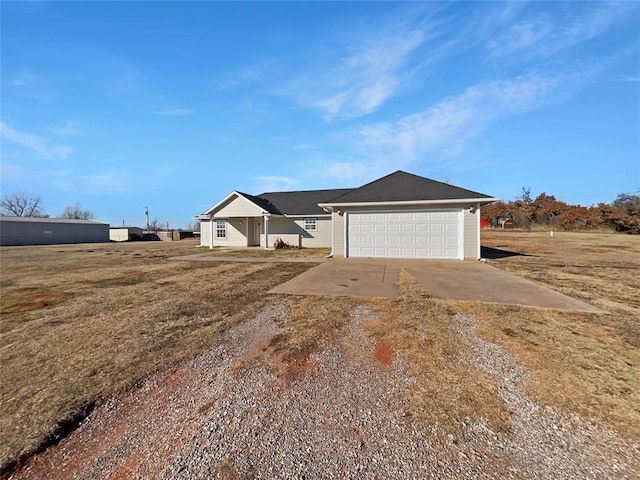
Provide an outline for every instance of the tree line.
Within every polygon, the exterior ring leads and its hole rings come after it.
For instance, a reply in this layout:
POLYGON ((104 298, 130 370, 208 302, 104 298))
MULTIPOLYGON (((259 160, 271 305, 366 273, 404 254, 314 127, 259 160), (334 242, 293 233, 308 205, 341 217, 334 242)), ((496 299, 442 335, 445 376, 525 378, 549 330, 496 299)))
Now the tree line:
POLYGON ((543 192, 533 199, 530 188, 522 187, 522 194, 511 201, 506 202, 500 201, 482 207, 482 216, 488 219, 491 225, 498 226, 503 220, 511 220, 515 228, 529 229, 534 226, 552 227, 558 230, 586 230, 609 229, 614 231, 635 234, 640 234, 640 189, 637 194, 627 193, 620 193, 611 204, 602 203, 588 207, 568 204, 543 192))
MULTIPOLYGON (((3 196, 0 202, 0 210, 3 216, 34 217, 48 218, 50 216, 44 211, 43 202, 40 196, 21 193, 16 193, 3 196)), ((57 218, 89 220, 94 219, 94 214, 90 211, 83 209, 81 204, 77 202, 75 204, 67 206, 57 218)))

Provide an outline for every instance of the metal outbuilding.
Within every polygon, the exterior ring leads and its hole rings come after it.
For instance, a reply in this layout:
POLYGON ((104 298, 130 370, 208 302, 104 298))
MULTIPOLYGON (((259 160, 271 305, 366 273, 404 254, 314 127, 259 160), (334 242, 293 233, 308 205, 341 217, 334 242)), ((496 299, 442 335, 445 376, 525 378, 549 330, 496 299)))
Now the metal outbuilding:
POLYGON ((55 218, 24 217, 0 216, 0 246, 7 246, 88 243, 94 243, 109 242, 109 224, 90 220, 86 220, 55 218))

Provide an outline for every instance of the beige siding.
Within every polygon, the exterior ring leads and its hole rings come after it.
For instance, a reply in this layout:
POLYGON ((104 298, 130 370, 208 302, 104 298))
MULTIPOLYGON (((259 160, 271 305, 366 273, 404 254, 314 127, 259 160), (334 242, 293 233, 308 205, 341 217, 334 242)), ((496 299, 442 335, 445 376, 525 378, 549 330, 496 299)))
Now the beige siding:
MULTIPOLYGON (((227 226, 226 230, 227 236, 225 239, 216 238, 216 225, 214 219, 213 228, 213 246, 236 246, 245 247, 248 245, 246 235, 247 222, 245 218, 234 218, 232 219, 225 219, 227 226)), ((211 225, 209 221, 205 220, 201 220, 201 246, 210 246, 210 231, 211 225)))
MULTIPOLYGON (((292 218, 272 217, 269 221, 269 247, 272 247, 274 242, 279 238, 289 244, 294 246, 312 248, 327 247, 331 247, 331 221, 329 217, 312 217, 317 219, 317 231, 306 231, 304 228, 304 218, 292 218)), ((264 227, 261 227, 261 245, 264 246, 264 227)))
POLYGON ((464 254, 465 258, 479 259, 479 245, 478 240, 479 218, 480 214, 479 209, 473 214, 470 213, 467 205, 463 210, 464 254))
POLYGON ((208 247, 210 245, 209 241, 210 237, 210 221, 208 220, 200 220, 200 245, 208 247))
POLYGON ((334 237, 334 244, 333 255, 340 255, 344 256, 345 252, 344 250, 345 236, 345 217, 338 214, 339 213, 333 212, 334 229, 333 233, 334 237))
POLYGON ((246 233, 247 225, 246 218, 232 218, 230 219, 226 219, 226 231, 227 237, 223 239, 221 238, 216 238, 215 223, 214 219, 214 246, 230 246, 247 247, 247 242, 246 233))
POLYGON ((220 218, 233 217, 250 217, 262 215, 262 210, 260 209, 254 204, 248 200, 242 197, 236 196, 229 200, 227 204, 223 206, 218 210, 214 212, 214 217, 220 218))

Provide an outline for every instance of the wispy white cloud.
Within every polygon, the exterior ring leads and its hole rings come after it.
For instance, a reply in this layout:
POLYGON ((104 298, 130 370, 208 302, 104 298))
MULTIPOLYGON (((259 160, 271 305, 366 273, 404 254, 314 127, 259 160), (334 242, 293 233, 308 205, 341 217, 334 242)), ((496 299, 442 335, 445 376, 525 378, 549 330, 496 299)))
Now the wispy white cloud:
MULTIPOLYGON (((250 83, 266 88, 279 95, 293 98, 301 107, 318 110, 326 121, 355 119, 377 111, 391 99, 414 88, 421 88, 438 65, 477 46, 484 46, 489 38, 519 17, 526 8, 520 5, 502 4, 484 5, 478 8, 456 5, 428 3, 412 4, 387 10, 384 16, 371 16, 365 24, 344 23, 325 32, 326 41, 321 46, 311 47, 308 57, 303 61, 299 59, 262 60, 251 68, 234 71, 221 85, 222 89, 250 83), (288 64, 295 60, 295 68, 288 64)), ((521 43, 532 42, 536 32, 520 32, 521 43)))
POLYGON ((10 86, 17 87, 24 87, 33 85, 40 82, 41 78, 39 75, 37 75, 30 70, 26 69, 19 73, 9 78, 8 83, 10 86))
POLYGON ((546 58, 597 37, 615 25, 618 20, 629 18, 632 10, 638 7, 631 2, 585 2, 576 6, 563 15, 556 14, 552 16, 545 12, 534 15, 527 15, 521 20, 516 22, 502 34, 486 43, 489 54, 495 57, 501 57, 509 55, 517 55, 521 58, 546 58), (583 10, 576 12, 575 9, 579 7, 583 10))
POLYGON ((3 161, 0 165, 0 175, 3 181, 11 180, 20 179, 24 176, 25 172, 23 166, 17 165, 3 161))
POLYGON ((459 94, 449 97, 422 111, 402 117, 392 122, 383 122, 362 126, 360 131, 359 155, 368 161, 343 162, 339 161, 328 165, 326 172, 331 176, 349 176, 368 175, 369 169, 377 172, 387 169, 391 160, 395 168, 403 168, 431 161, 443 164, 464 162, 464 156, 468 154, 470 143, 495 123, 510 117, 534 110, 566 99, 578 93, 582 86, 589 82, 600 72, 596 69, 551 75, 534 72, 509 79, 479 84, 469 87, 459 94))
POLYGON ((24 69, 18 73, 7 76, 6 86, 8 86, 7 93, 14 94, 27 99, 39 101, 49 101, 55 97, 49 84, 46 77, 35 73, 29 69, 24 69))
POLYGON ((381 170, 382 165, 376 162, 372 163, 368 163, 353 161, 335 161, 327 164, 323 172, 327 176, 335 179, 339 179, 342 182, 358 181, 359 184, 361 179, 371 177, 372 172, 377 172, 381 170))
POLYGON ((391 149, 398 152, 399 157, 405 160, 415 160, 423 151, 434 150, 451 150, 452 146, 454 153, 458 151, 458 145, 467 139, 476 135, 497 119, 534 108, 539 105, 546 103, 548 96, 555 91, 560 80, 556 78, 533 77, 522 77, 507 81, 494 82, 470 87, 461 94, 445 99, 427 110, 403 117, 396 121, 377 124, 363 128, 360 132, 364 139, 366 145, 391 149))
POLYGON ((355 45, 347 47, 348 52, 337 60, 331 59, 330 65, 323 64, 309 73, 296 77, 283 87, 282 92, 295 98, 303 106, 320 110, 326 120, 355 118, 372 112, 396 93, 402 82, 402 68, 406 66, 410 56, 425 40, 424 34, 419 30, 398 26, 396 31, 377 32, 359 40, 355 45))
POLYGON ((153 111, 152 113, 155 115, 168 116, 180 117, 181 116, 188 116, 193 114, 194 110, 189 108, 177 107, 167 108, 153 111))
POLYGON ((226 90, 247 83, 262 83, 262 72, 267 69, 262 65, 260 68, 247 68, 237 69, 227 73, 220 79, 216 82, 217 89, 226 90))
POLYGON ((55 157, 66 159, 68 155, 75 150, 70 147, 62 145, 51 145, 50 139, 26 132, 22 132, 14 129, 5 123, 0 121, 0 138, 4 141, 8 142, 36 153, 40 158, 48 159, 55 157))
POLYGON ((621 79, 622 81, 631 82, 640 82, 640 75, 628 75, 626 76, 625 76, 621 79))
POLYGON ((97 172, 84 178, 82 184, 84 184, 87 193, 100 194, 117 194, 126 193, 129 188, 130 182, 128 173, 124 171, 109 171, 107 172, 97 172))
POLYGON ((52 154, 54 154, 63 159, 66 159, 68 155, 74 152, 75 151, 73 148, 65 146, 59 145, 54 145, 49 149, 52 154))
POLYGON ((298 180, 294 178, 281 176, 261 176, 253 178, 256 183, 256 191, 265 192, 289 190, 294 189, 298 183, 298 180))
POLYGON ((57 135, 63 137, 67 137, 76 135, 80 133, 73 121, 67 121, 66 124, 55 127, 50 130, 57 135))

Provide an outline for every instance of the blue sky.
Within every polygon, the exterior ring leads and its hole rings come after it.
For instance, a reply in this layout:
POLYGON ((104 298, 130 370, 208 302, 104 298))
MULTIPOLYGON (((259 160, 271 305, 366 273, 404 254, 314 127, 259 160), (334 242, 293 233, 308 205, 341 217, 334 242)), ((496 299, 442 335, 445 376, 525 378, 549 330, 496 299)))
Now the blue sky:
POLYGON ((410 2, 1 2, 1 178, 2 195, 21 192, 42 196, 46 212, 55 217, 68 205, 79 202, 100 220, 114 224, 145 225, 144 207, 160 221, 180 228, 234 189, 249 193, 358 186, 399 169, 509 200, 520 194, 522 186, 582 205, 613 201, 617 194, 640 189, 640 2, 580 2, 410 2))

